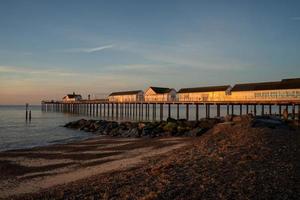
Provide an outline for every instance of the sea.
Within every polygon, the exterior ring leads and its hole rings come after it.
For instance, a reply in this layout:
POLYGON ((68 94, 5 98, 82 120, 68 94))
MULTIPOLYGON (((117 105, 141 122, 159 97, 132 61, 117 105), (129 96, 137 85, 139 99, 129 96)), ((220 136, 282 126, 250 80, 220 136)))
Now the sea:
POLYGON ((26 112, 25 105, 0 105, 0 151, 10 150, 12 149, 29 148, 38 146, 42 146, 59 143, 65 143, 78 140, 89 138, 94 136, 93 134, 85 132, 68 129, 63 127, 64 124, 70 121, 77 120, 81 118, 87 118, 86 116, 72 115, 63 113, 53 112, 42 112, 39 105, 28 106, 32 114, 32 119, 26 121, 26 112))
MULTIPOLYGON (((78 120, 83 118, 88 119, 100 119, 124 121, 140 121, 153 120, 152 111, 152 106, 150 106, 150 118, 143 117, 136 119, 133 117, 128 117, 115 119, 111 118, 103 117, 103 113, 96 116, 74 114, 58 112, 47 112, 41 111, 41 105, 33 105, 29 106, 29 110, 31 110, 32 116, 31 121, 25 119, 25 105, 0 105, 0 151, 28 148, 39 146, 51 145, 52 144, 65 143, 95 137, 94 134, 82 131, 69 129, 62 127, 67 123, 71 121, 78 120)), ((189 107, 189 120, 195 120, 196 116, 195 110, 195 106, 191 105, 189 107)), ((186 109, 185 105, 181 105, 179 110, 180 118, 186 118, 186 109)), ((176 118, 177 116, 177 109, 175 105, 171 105, 171 117, 176 118)), ((205 106, 199 106, 199 117, 201 118, 205 116, 205 106)), ((210 116, 213 117, 217 115, 216 106, 211 106, 210 116)), ((168 116, 168 109, 165 105, 164 108, 163 119, 166 120, 168 116)), ((226 106, 221 106, 221 116, 225 116, 227 112, 226 106)), ((159 120, 160 115, 159 106, 157 106, 156 117, 154 120, 159 120)), ((234 113, 239 114, 239 106, 235 106, 234 113)), ((278 113, 278 108, 273 108, 272 113, 278 113)), ((258 105, 257 109, 257 113, 261 113, 261 109, 258 105)), ((253 107, 249 106, 249 112, 253 112, 253 107)), ((265 105, 265 112, 268 113, 268 107, 265 105)), ((245 114, 246 109, 243 105, 243 114, 245 114)))

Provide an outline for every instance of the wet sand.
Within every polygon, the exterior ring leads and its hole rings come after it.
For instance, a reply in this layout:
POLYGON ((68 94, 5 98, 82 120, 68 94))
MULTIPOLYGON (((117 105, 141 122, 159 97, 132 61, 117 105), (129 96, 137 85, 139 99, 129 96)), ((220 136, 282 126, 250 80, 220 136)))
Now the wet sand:
POLYGON ((144 162, 145 158, 159 155, 184 146, 190 143, 193 138, 175 137, 170 138, 150 139, 122 138, 116 138, 101 136, 96 138, 65 144, 61 144, 35 148, 0 152, 0 198, 8 198, 14 195, 18 195, 26 193, 35 193, 54 186, 68 183, 100 174, 116 171, 128 169, 139 166, 144 162))

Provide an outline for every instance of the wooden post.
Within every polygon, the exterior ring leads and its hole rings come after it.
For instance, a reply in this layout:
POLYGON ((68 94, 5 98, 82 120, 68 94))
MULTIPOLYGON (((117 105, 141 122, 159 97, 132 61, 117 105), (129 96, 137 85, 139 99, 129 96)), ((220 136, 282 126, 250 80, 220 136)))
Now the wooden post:
POLYGON ((160 104, 160 121, 164 120, 163 119, 163 104, 160 104))
POLYGON ((300 126, 300 104, 298 104, 298 123, 300 126))
POLYGON ((258 115, 257 114, 256 104, 254 104, 254 116, 258 115))
POLYGON ((98 102, 96 105, 96 116, 100 115, 99 114, 98 102))
POLYGON ((242 104, 240 104, 240 117, 242 114, 242 104))
POLYGON ((106 117, 106 103, 104 103, 103 106, 103 116, 106 117))
POLYGON ((231 114, 229 112, 229 104, 227 104, 227 115, 231 114))
POLYGON ((261 107, 261 114, 263 117, 264 113, 264 104, 262 104, 261 107))
POLYGON ((111 115, 113 119, 114 117, 114 103, 112 103, 111 106, 111 115))
POLYGON ((116 119, 118 119, 119 115, 119 103, 116 103, 116 119))
POLYGON ((153 121, 155 121, 155 114, 156 110, 154 102, 152 105, 152 116, 153 114, 152 118, 153 116, 153 121))
POLYGON ((196 104, 196 121, 199 121, 199 104, 196 104))
POLYGON ((220 104, 217 104, 217 117, 220 117, 220 104))
POLYGON ((234 115, 234 104, 231 104, 231 114, 234 115))
POLYGON ((210 104, 207 104, 208 114, 207 118, 209 119, 210 117, 210 104))
POLYGON ((272 115, 272 105, 270 103, 269 108, 269 115, 272 115))
POLYGON ((29 110, 29 121, 31 121, 31 110, 29 110))
POLYGON ((93 102, 93 116, 95 116, 95 104, 93 102))
POLYGON ((246 114, 249 114, 249 105, 247 103, 246 108, 246 114))
POLYGON ((141 117, 143 120, 144 116, 144 105, 145 104, 141 103, 141 117))
POLYGON ((279 114, 279 117, 283 116, 282 115, 282 108, 280 103, 279 108, 279 112, 278 110, 279 114))
POLYGON ((139 121, 141 118, 141 104, 140 102, 138 106, 139 108, 139 121))
POLYGON ((292 104, 292 118, 294 121, 295 117, 295 104, 292 104))
POLYGON ((178 102, 177 107, 177 120, 178 120, 180 116, 179 113, 180 104, 178 102))
POLYGON ((208 108, 207 104, 205 104, 205 108, 206 112, 205 110, 206 114, 206 118, 208 118, 208 108))
POLYGON ((168 107, 168 118, 171 118, 171 104, 169 102, 168 107))
POLYGON ((27 102, 25 106, 26 106, 26 116, 25 117, 27 122, 28 118, 28 108, 29 104, 27 102))
POLYGON ((187 102, 186 107, 186 120, 189 120, 189 104, 187 102))

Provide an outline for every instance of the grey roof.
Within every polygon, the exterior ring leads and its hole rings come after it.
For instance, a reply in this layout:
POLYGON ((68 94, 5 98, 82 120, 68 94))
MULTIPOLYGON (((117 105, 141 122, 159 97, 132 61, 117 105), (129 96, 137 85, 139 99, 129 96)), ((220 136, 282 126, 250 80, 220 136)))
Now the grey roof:
POLYGON ((296 78, 294 79, 282 79, 281 81, 273 82, 269 82, 253 83, 237 84, 230 90, 233 91, 249 91, 254 90, 252 91, 261 90, 268 90, 287 89, 300 89, 300 78, 296 78))
POLYGON ((109 96, 113 96, 126 95, 132 95, 137 94, 143 91, 139 90, 135 90, 133 91, 128 91, 114 92, 109 95, 109 96))
POLYGON ((225 85, 221 86, 211 86, 203 87, 187 88, 183 88, 178 91, 178 93, 189 93, 204 92, 208 92, 221 91, 225 91, 231 86, 229 85, 225 85))
POLYGON ((157 87, 151 87, 153 86, 150 87, 155 93, 160 94, 169 93, 172 89, 171 88, 157 87))

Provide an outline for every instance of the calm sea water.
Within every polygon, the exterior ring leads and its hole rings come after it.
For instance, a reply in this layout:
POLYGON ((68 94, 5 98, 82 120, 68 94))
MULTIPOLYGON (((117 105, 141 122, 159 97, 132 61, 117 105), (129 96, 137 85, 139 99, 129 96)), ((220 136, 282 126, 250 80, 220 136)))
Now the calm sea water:
POLYGON ((79 119, 85 116, 75 116, 67 114, 51 112, 41 112, 40 106, 29 106, 32 111, 32 118, 31 122, 26 122, 25 117, 25 106, 0 106, 0 151, 12 149, 27 148, 37 146, 42 146, 51 144, 56 143, 63 143, 71 141, 78 140, 94 136, 90 133, 67 129, 61 126, 70 121, 79 119))
MULTIPOLYGON (((31 122, 25 120, 25 106, 0 106, 0 151, 12 149, 27 148, 37 146, 41 146, 58 143, 64 143, 76 140, 79 140, 95 136, 91 133, 83 132, 84 131, 73 130, 62 127, 65 123, 83 118, 89 119, 87 118, 114 120, 116 119, 101 117, 104 115, 94 116, 78 115, 55 112, 42 112, 40 106, 30 106, 32 113, 32 118, 31 122)), ((120 118, 117 120, 153 120, 152 115, 152 106, 150 106, 150 118, 143 117, 138 119, 132 117, 120 118)), ((191 105, 189 108, 189 120, 195 120, 196 116, 195 110, 195 106, 191 105)), ((186 118, 186 107, 183 105, 180 106, 180 118, 186 118)), ((171 117, 176 118, 177 116, 177 109, 175 105, 171 105, 171 117)), ((199 116, 200 118, 205 116, 205 106, 199 106, 199 116)), ((216 106, 211 106, 211 111, 210 116, 213 117, 217 115, 216 106)), ((221 106, 221 115, 225 116, 227 112, 226 106, 221 106)), ((159 110, 159 106, 156 106, 156 120, 159 120, 160 115, 159 110)), ((168 114, 168 110, 167 106, 164 106, 164 113, 163 118, 166 119, 168 114)), ((239 106, 235 106, 234 113, 239 114, 239 106)), ((278 108, 273 106, 272 113, 278 113, 278 108)), ((259 105, 257 108, 257 114, 262 113, 259 105)), ((249 105, 249 112, 253 111, 253 107, 249 105)), ((243 112, 245 115, 246 108, 243 106, 243 112)), ((265 107, 265 112, 268 113, 268 107, 265 107)))

